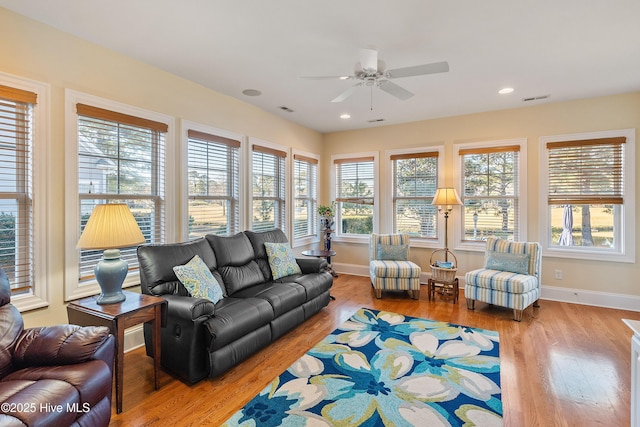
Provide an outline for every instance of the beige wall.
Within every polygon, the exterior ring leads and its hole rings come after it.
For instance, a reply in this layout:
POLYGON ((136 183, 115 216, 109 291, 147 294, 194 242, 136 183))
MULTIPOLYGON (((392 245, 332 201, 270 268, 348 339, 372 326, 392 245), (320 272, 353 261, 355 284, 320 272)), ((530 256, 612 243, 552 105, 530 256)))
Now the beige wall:
MULTIPOLYGON (((382 161, 386 149, 417 147, 445 144, 445 185, 453 186, 453 144, 519 138, 527 138, 528 144, 527 159, 527 232, 529 240, 543 240, 539 224, 538 182, 540 169, 539 158, 539 136, 545 136, 633 128, 640 128, 640 92, 559 103, 547 103, 529 107, 416 122, 399 125, 374 127, 363 130, 338 132, 325 135, 325 156, 323 160, 323 175, 329 176, 331 154, 378 151, 382 161)), ((546 286, 578 289, 590 291, 640 296, 640 286, 638 279, 640 272, 639 264, 585 261, 559 258, 543 257, 542 285, 546 286), (563 280, 554 280, 553 273, 555 269, 563 269, 563 280)), ((333 246, 339 254, 333 259, 336 264, 364 265, 368 263, 367 248, 363 245, 334 242, 333 246)), ((456 251, 459 263, 458 276, 463 276, 465 271, 482 266, 483 254, 473 252, 456 251)), ((412 258, 428 271, 428 261, 432 249, 412 249, 412 258)), ((380 161, 381 176, 388 176, 387 165, 380 161)), ((324 187, 322 197, 323 202, 329 200, 329 188, 324 187)), ((635 185, 636 200, 640 200, 640 186, 635 185)), ((636 165, 640 165, 640 150, 636 150, 636 165)), ((449 222, 449 235, 451 239, 453 221, 449 222)), ((640 231, 640 227, 636 226, 636 242, 640 231)), ((640 174, 636 174, 636 183, 640 178, 640 174)))
MULTIPOLYGON (((66 307, 64 300, 64 188, 64 119, 64 90, 68 88, 133 106, 173 116, 177 119, 184 119, 306 151, 321 154, 322 146, 322 135, 257 108, 119 54, 53 29, 0 8, 0 72, 50 84, 50 158, 48 162, 50 173, 49 188, 51 205, 47 235, 49 257, 47 261, 50 281, 49 307, 24 313, 26 326, 35 326, 67 322, 66 307)), ((179 141, 178 130, 174 129, 176 141, 179 141)))

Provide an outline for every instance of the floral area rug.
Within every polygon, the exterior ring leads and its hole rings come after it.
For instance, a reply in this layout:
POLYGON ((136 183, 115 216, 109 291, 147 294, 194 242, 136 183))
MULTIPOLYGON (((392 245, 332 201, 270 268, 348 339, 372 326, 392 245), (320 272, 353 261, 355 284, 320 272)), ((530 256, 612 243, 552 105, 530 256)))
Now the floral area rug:
POLYGON ((253 426, 257 427, 288 426, 502 426, 499 352, 499 336, 496 332, 406 316, 395 313, 361 308, 348 320, 298 360, 227 421, 223 426, 253 426))

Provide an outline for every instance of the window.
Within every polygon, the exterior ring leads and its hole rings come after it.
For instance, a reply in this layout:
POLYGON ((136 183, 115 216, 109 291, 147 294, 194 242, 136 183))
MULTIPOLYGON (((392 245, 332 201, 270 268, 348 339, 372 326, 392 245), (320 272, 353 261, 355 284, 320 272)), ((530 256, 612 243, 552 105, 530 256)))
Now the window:
POLYGON ((187 159, 188 215, 188 236, 190 240, 209 234, 232 235, 240 231, 239 218, 239 159, 240 141, 233 139, 189 129, 187 133, 187 159))
POLYGON ((264 145, 252 144, 252 216, 251 229, 255 231, 262 231, 275 228, 279 228, 286 232, 286 152, 264 145))
POLYGON ((294 154, 294 204, 294 213, 293 236, 295 240, 302 240, 309 237, 317 239, 319 235, 318 230, 317 199, 318 163, 318 159, 298 154, 294 154))
POLYGON ((438 165, 439 151, 417 152, 394 154, 390 156, 393 180, 392 195, 393 223, 393 233, 407 233, 413 237, 432 239, 437 239, 437 207, 431 204, 438 184, 438 165))
POLYGON ((633 245, 624 237, 634 235, 624 223, 624 218, 632 212, 633 199, 629 199, 631 191, 627 191, 631 182, 627 178, 633 159, 633 142, 623 131, 601 134, 585 134, 577 136, 546 138, 544 143, 546 167, 544 191, 546 196, 544 204, 547 209, 546 245, 557 253, 569 253, 578 257, 598 254, 612 257, 623 256, 630 251, 633 245))
POLYGON ((480 146, 476 144, 458 148, 458 153, 460 160, 461 175, 463 191, 461 195, 464 213, 461 219, 461 244, 484 240, 488 237, 498 237, 516 241, 526 239, 524 215, 526 211, 523 200, 520 196, 525 185, 523 181, 526 174, 522 169, 526 162, 521 159, 526 144, 525 140, 494 142, 489 145, 480 146))
MULTIPOLYGON (((76 250, 75 245, 95 206, 108 203, 124 203, 128 205, 148 243, 163 243, 166 237, 165 218, 167 210, 165 192, 165 154, 167 133, 172 120, 168 117, 67 90, 67 112, 70 118, 67 122, 67 131, 71 137, 67 137, 67 236, 67 283, 65 296, 67 300, 96 293, 98 288, 94 275, 95 266, 102 256, 102 250, 76 250)), ((121 257, 129 263, 129 273, 124 286, 138 284, 136 247, 121 248, 121 257)))
POLYGON ((337 235, 370 235, 374 229, 374 210, 377 179, 376 168, 377 161, 375 155, 360 157, 333 158, 333 162, 335 183, 337 235))
POLYGON ((6 274, 10 282, 12 297, 31 293, 34 280, 33 204, 32 167, 33 132, 32 111, 37 102, 37 94, 5 86, 0 86, 0 173, 1 177, 0 182, 0 265, 6 274))

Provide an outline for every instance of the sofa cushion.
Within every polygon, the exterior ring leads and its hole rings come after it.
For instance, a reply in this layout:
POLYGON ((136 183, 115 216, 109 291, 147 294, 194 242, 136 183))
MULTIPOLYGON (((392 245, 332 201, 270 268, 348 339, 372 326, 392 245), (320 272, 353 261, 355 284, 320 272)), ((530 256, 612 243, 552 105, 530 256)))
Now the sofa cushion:
POLYGON ((268 282, 262 284, 256 285, 238 292, 233 296, 241 298, 258 298, 263 299, 269 302, 273 309, 275 318, 303 304, 307 299, 305 288, 297 283, 286 283, 268 282))
POLYGON ((265 242, 264 244, 273 278, 275 280, 283 277, 301 273, 301 269, 297 263, 291 247, 288 243, 279 243, 265 242))
POLYGON ((526 293, 538 287, 538 280, 535 276, 503 271, 488 269, 477 269, 466 273, 465 277, 466 285, 484 288, 518 294, 526 293))
POLYGON ((256 260, 259 266, 262 271, 266 281, 273 280, 264 243, 266 242, 277 243, 287 243, 288 239, 282 230, 278 229, 274 229, 270 230, 257 232, 255 231, 245 231, 246 235, 252 244, 256 260))
POLYGON ((222 290, 219 284, 210 271, 198 255, 195 255, 187 264, 173 267, 174 272, 180 281, 194 298, 204 298, 216 303, 223 298, 222 290))
POLYGON ((233 236, 227 236, 207 235, 206 238, 215 252, 219 272, 226 288, 228 295, 232 295, 239 290, 264 282, 269 279, 266 278, 255 260, 255 256, 253 248, 247 236, 243 233, 239 233, 233 236))
POLYGON ((221 300, 216 306, 215 315, 204 322, 205 326, 212 337, 210 352, 219 349, 261 327, 268 324, 275 318, 272 306, 267 300, 258 298, 240 298, 231 297, 221 300))
POLYGON ((373 260, 370 263, 370 276, 373 277, 407 278, 412 278, 419 277, 421 273, 421 267, 410 261, 397 261, 373 260))

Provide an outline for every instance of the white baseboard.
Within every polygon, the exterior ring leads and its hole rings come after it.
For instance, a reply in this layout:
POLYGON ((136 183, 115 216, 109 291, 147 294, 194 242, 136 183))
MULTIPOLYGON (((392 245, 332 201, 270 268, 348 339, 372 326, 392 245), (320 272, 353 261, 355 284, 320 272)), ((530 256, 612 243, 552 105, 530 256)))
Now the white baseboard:
POLYGON ((124 339, 124 349, 125 353, 129 351, 133 350, 144 345, 143 325, 141 324, 125 330, 124 339))
MULTIPOLYGON (((640 312, 640 297, 626 294, 620 294, 571 288, 566 288, 547 286, 543 285, 541 299, 609 308, 640 312)), ((369 273, 368 266, 348 264, 334 263, 332 265, 337 273, 341 273, 368 277, 369 273)), ((430 273, 423 271, 421 275, 423 283, 426 283, 430 277, 430 273)), ((464 276, 458 277, 461 288, 464 288, 464 276)))

